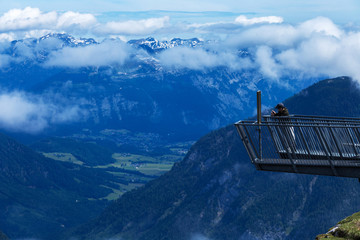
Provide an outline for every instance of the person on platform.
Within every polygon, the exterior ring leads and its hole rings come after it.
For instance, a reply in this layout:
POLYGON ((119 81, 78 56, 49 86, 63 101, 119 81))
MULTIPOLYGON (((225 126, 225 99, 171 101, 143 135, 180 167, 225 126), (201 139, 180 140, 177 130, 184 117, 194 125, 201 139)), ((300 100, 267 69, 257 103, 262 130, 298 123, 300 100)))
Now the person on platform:
POLYGON ((275 109, 279 110, 278 111, 277 113, 273 110, 272 109, 271 116, 289 116, 289 114, 288 110, 284 105, 283 103, 280 103, 276 105, 275 109))

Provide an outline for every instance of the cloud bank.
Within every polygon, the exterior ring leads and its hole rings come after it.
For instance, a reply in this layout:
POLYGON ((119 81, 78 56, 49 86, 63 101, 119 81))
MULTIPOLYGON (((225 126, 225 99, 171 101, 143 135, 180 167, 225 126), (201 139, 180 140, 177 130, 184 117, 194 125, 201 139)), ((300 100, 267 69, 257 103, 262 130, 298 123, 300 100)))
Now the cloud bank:
POLYGON ((72 68, 87 67, 97 67, 107 65, 122 65, 130 56, 131 48, 123 42, 119 41, 106 41, 99 44, 75 48, 70 47, 66 47, 57 51, 52 52, 49 57, 47 61, 45 62, 45 66, 68 67, 72 68))
POLYGON ((152 18, 135 21, 135 20, 120 22, 116 22, 112 21, 107 23, 103 25, 99 25, 98 27, 94 29, 94 32, 99 35, 113 35, 117 34, 124 35, 134 35, 151 34, 165 27, 169 24, 169 18, 170 17, 166 16, 161 18, 152 18))
POLYGON ((36 8, 27 7, 24 9, 13 9, 7 12, 0 17, 0 32, 9 33, 9 35, 16 33, 21 33, 26 36, 27 35, 31 35, 31 32, 38 31, 42 32, 47 31, 49 32, 54 30, 57 31, 70 31, 74 29, 78 31, 83 31, 89 29, 93 25, 97 23, 96 19, 93 15, 89 14, 83 14, 69 11, 62 14, 60 14, 54 11, 46 13, 41 12, 40 9, 36 8))
POLYGON ((12 9, 0 16, 0 40, 13 40, 28 37, 40 37, 48 33, 57 32, 65 32, 78 35, 85 34, 89 34, 100 37, 111 35, 142 35, 151 34, 162 28, 168 27, 169 20, 168 16, 157 18, 151 18, 138 20, 118 21, 113 21, 102 23, 99 22, 93 14, 75 12, 71 11, 60 13, 54 11, 50 12, 43 12, 37 8, 27 7, 23 9, 12 9))
POLYGON ((243 15, 241 15, 235 19, 235 22, 246 26, 255 24, 270 23, 281 23, 283 22, 283 18, 282 17, 274 16, 261 17, 249 18, 243 15))
POLYGON ((52 124, 57 124, 71 122, 80 120, 83 111, 78 106, 62 105, 58 105, 50 102, 42 97, 32 95, 22 92, 13 91, 15 92, 4 92, 0 93, 0 127, 8 130, 17 132, 18 131, 35 134, 41 132, 52 124))
POLYGON ((360 32, 352 31, 346 31, 332 22, 329 18, 319 17, 304 22, 297 25, 281 24, 264 24, 243 28, 242 31, 228 36, 224 41, 220 41, 216 44, 208 45, 207 50, 189 49, 171 49, 161 54, 160 59, 164 66, 170 67, 187 68, 197 70, 220 66, 226 66, 234 70, 254 70, 261 74, 267 79, 273 82, 285 85, 291 83, 290 81, 305 81, 306 79, 320 77, 334 77, 346 75, 352 77, 360 82, 360 37, 360 32), (239 50, 244 50, 247 54, 239 54, 239 50))
MULTIPOLYGON (((264 75, 270 78, 275 79, 298 76, 299 80, 302 78, 311 77, 327 76, 332 77, 347 75, 352 77, 360 81, 360 72, 358 67, 360 63, 360 44, 360 33, 352 32, 345 32, 338 27, 329 20, 330 19, 320 18, 313 19, 294 27, 285 27, 289 30, 286 36, 283 26, 273 27, 267 30, 263 28, 261 29, 265 34, 261 37, 257 38, 256 46, 253 46, 257 55, 255 59, 264 75), (272 41, 269 36, 273 36, 276 39, 282 39, 282 41, 272 41)), ((247 37, 238 36, 236 45, 240 46, 244 45, 249 47, 250 34, 245 32, 243 36, 247 37), (244 38, 248 40, 244 42, 244 38)), ((251 31, 258 31, 258 29, 252 29, 251 31)))
POLYGON ((193 48, 183 47, 175 47, 177 48, 172 48, 165 51, 159 55, 159 59, 163 66, 174 69, 184 68, 196 70, 204 70, 212 68, 221 67, 227 67, 231 69, 237 71, 243 69, 251 68, 251 61, 247 58, 239 58, 234 52, 226 51, 222 51, 218 52, 208 51, 204 49, 193 48))

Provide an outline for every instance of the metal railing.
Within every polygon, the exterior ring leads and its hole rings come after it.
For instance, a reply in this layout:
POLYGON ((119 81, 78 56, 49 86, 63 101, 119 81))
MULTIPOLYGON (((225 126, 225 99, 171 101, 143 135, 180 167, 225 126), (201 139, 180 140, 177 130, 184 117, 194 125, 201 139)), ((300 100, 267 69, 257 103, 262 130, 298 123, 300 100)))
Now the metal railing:
POLYGON ((288 117, 279 117, 263 116, 262 121, 238 121, 235 125, 252 162, 259 170, 279 171, 325 175, 352 177, 360 178, 360 118, 350 118, 315 116, 293 115, 288 117))

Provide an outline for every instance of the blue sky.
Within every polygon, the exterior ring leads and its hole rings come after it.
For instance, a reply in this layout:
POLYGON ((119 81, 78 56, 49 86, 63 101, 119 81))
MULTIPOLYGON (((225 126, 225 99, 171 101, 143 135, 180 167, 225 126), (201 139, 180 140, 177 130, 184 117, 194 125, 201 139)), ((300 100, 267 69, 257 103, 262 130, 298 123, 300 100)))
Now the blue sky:
MULTIPOLYGON (((359 22, 360 1, 356 0, 300 0, 275 0, 271 1, 267 0, 224 0, 220 1, 216 0, 185 0, 179 1, 157 0, 75 0, 10 0, 1 0, 0 9, 0 13, 4 13, 14 8, 24 8, 28 6, 40 9, 45 12, 52 11, 74 11, 83 13, 102 14, 109 12, 125 12, 148 11, 158 10, 169 11, 202 12, 206 11, 229 12, 241 14, 248 13, 252 13, 256 16, 260 16, 275 15, 283 17, 288 22, 297 22, 302 21, 319 16, 327 17, 338 23, 353 22, 359 22)), ((130 14, 126 17, 136 18, 135 14, 130 14)), ((219 18, 219 14, 214 14, 214 18, 219 18)), ((146 17, 152 17, 150 12, 146 17)), ((227 18, 227 14, 224 14, 223 18, 227 18)))

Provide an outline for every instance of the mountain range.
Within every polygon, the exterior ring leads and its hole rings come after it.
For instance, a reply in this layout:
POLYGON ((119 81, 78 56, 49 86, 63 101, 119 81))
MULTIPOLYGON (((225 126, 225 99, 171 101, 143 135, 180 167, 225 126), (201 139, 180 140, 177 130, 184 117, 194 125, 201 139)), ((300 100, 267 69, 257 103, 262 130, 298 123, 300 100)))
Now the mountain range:
MULTIPOLYGON (((93 39, 77 39, 65 34, 50 34, 38 39, 27 39, 14 41, 0 50, 3 57, 8 60, 8 65, 1 66, 0 77, 2 94, 19 93, 25 99, 37 104, 42 103, 39 108, 44 112, 35 113, 45 124, 38 124, 36 130, 17 126, 7 127, 6 123, 0 125, 9 135, 15 132, 30 131, 47 136, 67 136, 74 135, 88 138, 94 135, 104 137, 100 132, 105 129, 125 129, 133 133, 143 133, 158 134, 160 139, 168 141, 180 141, 195 140, 207 132, 228 124, 237 119, 248 117, 253 112, 255 99, 251 94, 258 89, 263 89, 263 99, 271 105, 303 88, 305 84, 290 88, 273 83, 254 70, 235 70, 227 67, 190 68, 186 67, 174 68, 164 66, 160 63, 161 53, 170 49, 206 49, 207 42, 197 39, 173 39, 169 41, 159 41, 153 38, 130 40, 125 44, 116 40, 107 40, 103 42, 97 42, 93 39), (86 57, 87 51, 96 51, 96 47, 106 46, 117 43, 119 48, 128 49, 130 57, 122 63, 92 63, 79 65, 84 61, 90 58, 81 59, 83 53, 86 57), (79 61, 72 61, 72 65, 65 62, 79 57, 79 61), (74 50, 83 51, 71 57, 74 50)), ((246 49, 240 49, 238 55, 251 55, 246 49)), ((308 82, 314 82, 320 79, 313 79, 308 82)), ((121 54, 114 59, 121 58, 121 54)))
MULTIPOLYGON (((168 173, 148 183, 144 187, 128 192, 114 202, 97 218, 71 233, 79 239, 103 239, 110 238, 133 239, 197 239, 252 239, 314 239, 319 233, 324 232, 341 219, 358 210, 360 189, 357 179, 256 171, 252 166, 233 125, 229 125, 206 135, 193 145, 183 161, 176 163, 168 173)), ((283 102, 292 114, 332 115, 353 117, 360 116, 360 91, 354 82, 346 76, 319 82, 283 102)))

